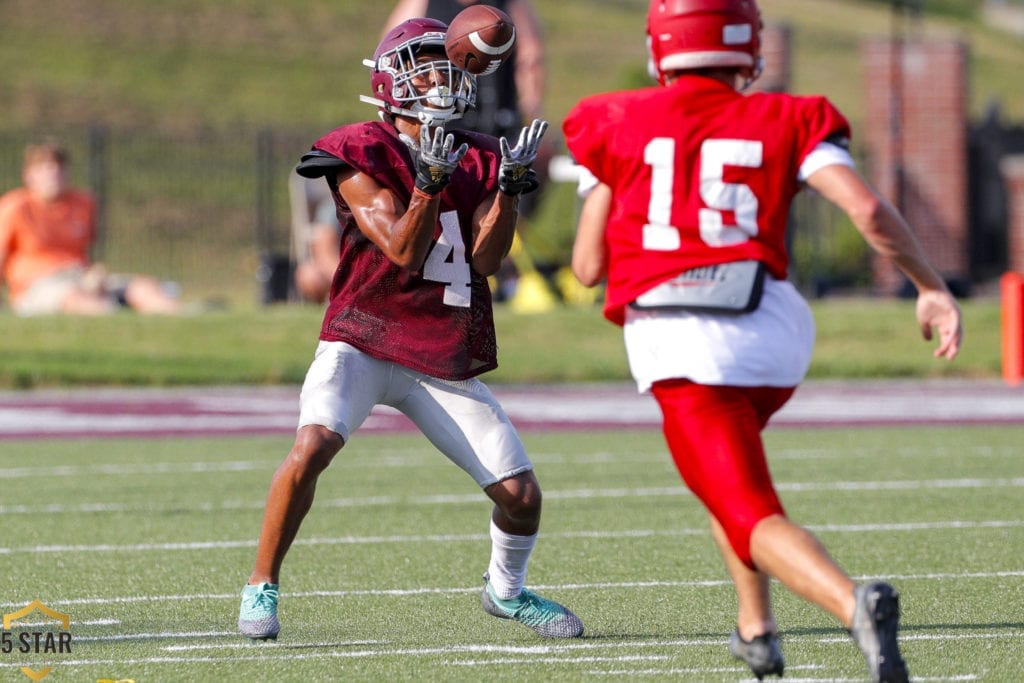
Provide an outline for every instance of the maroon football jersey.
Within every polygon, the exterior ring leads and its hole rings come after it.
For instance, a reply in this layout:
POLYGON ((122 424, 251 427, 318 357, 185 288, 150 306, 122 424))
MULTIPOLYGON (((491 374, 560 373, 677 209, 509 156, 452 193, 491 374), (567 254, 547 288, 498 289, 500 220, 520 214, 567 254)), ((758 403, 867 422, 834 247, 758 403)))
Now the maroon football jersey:
POLYGON ((641 294, 691 268, 747 259, 761 260, 776 279, 786 279, 788 264, 785 237, 790 202, 799 190, 798 173, 803 160, 820 142, 850 137, 848 122, 825 98, 770 94, 742 95, 723 83, 704 77, 684 77, 669 86, 606 94, 583 99, 570 113, 563 124, 567 146, 576 160, 612 189, 614 200, 605 235, 609 258, 605 316, 622 325, 625 307, 641 294))
MULTIPOLYGON (((486 278, 473 270, 470 261, 473 212, 495 190, 500 154, 497 138, 454 130, 457 148, 463 141, 471 145, 441 196, 439 219, 432 245, 421 271, 412 271, 395 265, 359 228, 342 196, 332 187, 341 227, 340 262, 334 277, 320 336, 322 340, 346 342, 377 358, 391 361, 435 377, 452 380, 467 379, 497 367, 497 352, 490 290, 486 278)), ((360 172, 367 174, 408 204, 415 183, 411 154, 392 126, 379 122, 366 122, 339 127, 318 140, 313 147, 333 155, 360 172)))

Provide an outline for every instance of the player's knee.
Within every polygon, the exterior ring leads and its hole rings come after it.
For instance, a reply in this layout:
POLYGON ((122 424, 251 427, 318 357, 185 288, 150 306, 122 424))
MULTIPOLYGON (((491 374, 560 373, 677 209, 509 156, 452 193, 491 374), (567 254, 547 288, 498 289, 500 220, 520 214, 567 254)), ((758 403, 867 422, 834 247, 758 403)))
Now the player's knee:
POLYGON ((499 510, 508 520, 520 523, 534 523, 539 520, 542 503, 542 494, 539 484, 531 471, 498 483, 489 488, 488 493, 497 506, 499 510))
POLYGON ((512 520, 522 523, 534 523, 539 520, 541 509, 541 495, 538 489, 536 494, 532 494, 523 496, 506 501, 501 507, 505 516, 512 520))
POLYGON ((316 479, 329 465, 344 443, 340 435, 324 427, 316 426, 309 426, 300 430, 293 446, 281 468, 282 473, 285 472, 298 483, 307 483, 316 479))
POLYGON ((781 506, 767 505, 759 508, 747 510, 746 514, 735 515, 728 519, 719 518, 719 522, 722 526, 732 549, 740 560, 750 569, 757 569, 753 557, 751 540, 754 530, 762 521, 770 517, 778 515, 785 516, 781 506))

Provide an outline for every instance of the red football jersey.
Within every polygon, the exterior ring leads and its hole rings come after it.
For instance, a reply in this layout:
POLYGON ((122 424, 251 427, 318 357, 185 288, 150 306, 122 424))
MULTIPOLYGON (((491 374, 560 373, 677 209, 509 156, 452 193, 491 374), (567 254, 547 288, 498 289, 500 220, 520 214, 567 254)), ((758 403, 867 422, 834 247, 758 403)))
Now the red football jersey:
POLYGON ((773 277, 785 280, 788 267, 785 237, 790 202, 800 188, 797 178, 801 162, 820 142, 850 137, 848 121, 824 97, 800 97, 777 93, 744 95, 713 79, 689 75, 668 86, 605 94, 584 99, 570 112, 563 125, 567 146, 577 162, 588 169, 613 191, 613 204, 605 235, 609 258, 605 314, 613 323, 624 324, 624 308, 642 293, 690 268, 747 259, 762 260, 773 277))
MULTIPOLYGON (((320 338, 329 341, 344 341, 377 358, 390 361, 442 379, 462 380, 497 367, 497 352, 490 290, 486 278, 474 271, 470 263, 472 216, 479 205, 495 190, 500 154, 497 138, 455 130, 456 147, 465 141, 471 146, 441 194, 441 205, 434 240, 422 269, 416 272, 396 266, 359 228, 342 196, 333 188, 341 229, 340 263, 334 277, 320 338)), ((314 148, 334 155, 353 168, 368 175, 408 203, 415 183, 411 155, 393 127, 377 121, 339 127, 316 142, 314 148)))

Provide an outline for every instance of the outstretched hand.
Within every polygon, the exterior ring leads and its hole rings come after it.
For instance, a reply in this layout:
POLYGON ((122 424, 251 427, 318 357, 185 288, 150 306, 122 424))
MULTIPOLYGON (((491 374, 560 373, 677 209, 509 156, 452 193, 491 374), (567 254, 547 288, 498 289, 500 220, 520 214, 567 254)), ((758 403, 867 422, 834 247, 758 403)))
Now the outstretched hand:
POLYGON ((536 118, 532 123, 521 130, 516 146, 512 149, 506 137, 500 137, 501 161, 498 177, 499 189, 506 194, 515 195, 536 190, 540 186, 535 171, 530 167, 536 158, 541 140, 548 127, 548 122, 536 118))
POLYGON ((938 332, 939 344, 934 353, 935 357, 953 360, 958 354, 963 334, 960 309, 954 298, 949 292, 932 291, 919 294, 916 306, 916 314, 924 339, 930 341, 933 337, 933 329, 938 332))
POLYGON ((443 127, 436 127, 432 136, 429 126, 423 125, 420 130, 420 139, 418 143, 404 133, 400 135, 400 140, 411 150, 416 173, 415 187, 428 195, 437 195, 450 182, 451 176, 468 150, 468 144, 464 143, 457 149, 453 151, 455 137, 451 134, 445 134, 443 127))

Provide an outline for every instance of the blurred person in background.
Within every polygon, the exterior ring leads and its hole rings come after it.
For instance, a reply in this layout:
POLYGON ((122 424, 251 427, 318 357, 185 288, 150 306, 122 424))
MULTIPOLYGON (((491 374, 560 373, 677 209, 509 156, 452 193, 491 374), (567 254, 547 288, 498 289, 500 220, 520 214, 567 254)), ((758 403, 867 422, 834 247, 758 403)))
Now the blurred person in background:
MULTIPOLYGON (((385 34, 401 22, 416 17, 428 17, 450 24, 456 15, 468 6, 480 4, 492 6, 506 13, 516 27, 516 43, 512 54, 496 73, 476 77, 477 91, 476 104, 464 113, 461 119, 451 124, 450 129, 463 128, 513 140, 523 125, 535 119, 543 119, 544 94, 547 76, 541 23, 530 0, 399 0, 385 23, 385 34)), ((533 168, 540 182, 539 190, 521 197, 519 211, 518 237, 524 242, 529 242, 528 220, 536 213, 546 184, 549 164, 554 152, 554 144, 548 139, 543 139, 533 168)), ((500 300, 514 294, 517 269, 511 259, 506 259, 498 274, 499 286, 495 293, 500 300)), ((528 254, 523 253, 519 265, 532 268, 528 254)), ((513 249, 519 253, 525 247, 518 240, 513 249)))
POLYGON ((772 482, 761 434, 772 415, 787 403, 808 370, 814 341, 814 322, 809 307, 787 278, 786 224, 791 200, 805 185, 842 209, 872 248, 892 259, 918 290, 916 320, 926 341, 937 335, 936 358, 954 359, 962 338, 960 309, 943 280, 926 259, 908 224, 858 173, 848 149, 850 130, 845 117, 825 98, 739 92, 759 75, 761 15, 754 0, 651 0, 647 25, 651 64, 658 86, 586 97, 569 114, 562 126, 571 155, 589 172, 572 258, 573 271, 585 286, 607 281, 604 316, 622 327, 631 371, 641 392, 651 392, 662 410, 665 440, 682 478, 709 511, 713 535, 731 576, 738 599, 737 625, 727 647, 759 677, 783 674, 784 662, 770 596, 770 576, 797 595, 828 611, 850 631, 874 681, 904 682, 909 679, 898 641, 899 593, 885 581, 854 583, 810 532, 788 519, 772 482))
POLYGON ((310 225, 306 228, 310 231, 308 249, 308 255, 296 264, 294 277, 297 293, 306 301, 321 303, 326 302, 330 289, 331 283, 339 262, 340 232, 341 228, 336 215, 336 207, 332 196, 317 203, 310 225))
POLYGON ((375 50, 370 81, 374 96, 360 98, 378 108, 379 119, 342 126, 320 138, 295 169, 305 178, 326 178, 342 223, 340 255, 315 354, 301 390, 299 424, 293 445, 271 480, 252 572, 242 591, 237 628, 253 640, 276 639, 281 627, 277 617, 282 563, 313 501, 318 478, 377 405, 389 405, 409 417, 441 453, 470 476, 493 503, 489 516, 490 557, 480 594, 482 609, 494 617, 516 621, 545 637, 579 637, 584 626, 572 611, 525 588, 528 561, 538 540, 542 493, 526 450, 507 414, 478 376, 498 366, 491 296, 486 279, 496 271, 512 242, 521 194, 535 189, 537 181, 530 168, 548 124, 536 119, 511 141, 468 131, 446 132, 445 127, 473 103, 475 80, 451 63, 444 52, 446 23, 418 17, 391 29, 375 50))
POLYGON ((11 307, 18 315, 75 314, 104 316, 126 306, 141 313, 170 314, 180 312, 180 301, 166 292, 160 281, 146 276, 109 274, 103 264, 91 262, 90 252, 96 237, 95 203, 91 196, 70 186, 68 152, 55 140, 27 146, 24 154, 23 187, 12 190, 0 197, 0 272, 7 286, 11 307))

